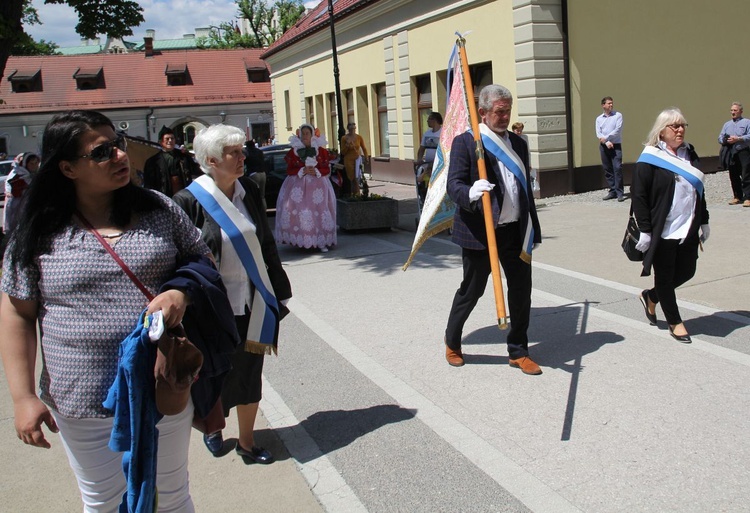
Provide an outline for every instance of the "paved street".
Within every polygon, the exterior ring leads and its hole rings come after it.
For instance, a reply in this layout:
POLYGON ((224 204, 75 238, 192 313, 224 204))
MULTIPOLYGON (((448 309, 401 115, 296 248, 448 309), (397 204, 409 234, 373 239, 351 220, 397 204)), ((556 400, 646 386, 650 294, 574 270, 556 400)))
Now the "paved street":
MULTIPOLYGON (((359 512, 679 512, 750 511, 750 423, 747 384, 750 380, 750 273, 745 264, 750 247, 740 234, 750 229, 750 209, 710 204, 712 233, 699 260, 696 278, 677 291, 681 311, 694 342, 686 346, 670 338, 660 309, 658 328, 648 325, 637 295, 652 282, 619 249, 630 203, 559 203, 540 201, 539 212, 544 241, 534 256, 534 287, 530 335, 532 356, 543 367, 543 376, 527 376, 508 366, 504 332, 497 329, 491 285, 470 318, 464 332, 465 367, 452 368, 444 360, 443 334, 452 297, 461 279, 460 251, 444 234, 427 242, 407 272, 400 271, 413 241, 415 208, 412 187, 373 182, 371 191, 402 199, 400 230, 355 234, 339 232, 339 246, 326 254, 283 247, 279 249, 293 286, 292 313, 284 320, 278 358, 267 358, 258 440, 276 453, 280 460, 269 467, 246 466, 233 454, 221 459, 211 458, 195 432, 191 456, 191 484, 198 511, 316 512, 344 513, 359 512)), ((81 511, 76 488, 58 439, 50 452, 25 447, 14 437, 11 408, 3 375, 0 392, 0 511, 81 511)), ((226 436, 236 436, 236 426, 231 420, 226 436)))

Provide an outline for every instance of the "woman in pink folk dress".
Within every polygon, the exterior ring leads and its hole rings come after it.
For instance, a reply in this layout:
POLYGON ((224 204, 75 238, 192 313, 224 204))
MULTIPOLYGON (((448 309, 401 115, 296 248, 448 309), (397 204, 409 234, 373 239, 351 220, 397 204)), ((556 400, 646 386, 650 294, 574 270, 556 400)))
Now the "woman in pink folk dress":
POLYGON ((319 248, 323 253, 337 243, 336 226, 336 198, 330 179, 329 155, 324 146, 327 144, 325 137, 317 134, 311 125, 303 124, 298 131, 298 135, 290 137, 291 149, 285 158, 287 165, 287 176, 278 194, 275 237, 277 243, 289 244, 303 248, 319 248))

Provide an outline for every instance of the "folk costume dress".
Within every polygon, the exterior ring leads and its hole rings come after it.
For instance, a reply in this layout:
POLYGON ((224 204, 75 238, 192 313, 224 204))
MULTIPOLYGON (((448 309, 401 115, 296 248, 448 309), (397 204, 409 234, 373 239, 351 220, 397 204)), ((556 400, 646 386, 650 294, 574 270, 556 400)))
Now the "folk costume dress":
POLYGON ((6 179, 5 186, 5 205, 3 209, 2 229, 7 236, 16 225, 18 215, 26 199, 26 192, 32 180, 32 173, 25 167, 31 157, 39 158, 34 153, 28 152, 23 154, 20 160, 17 158, 13 168, 6 179))
POLYGON ((278 196, 275 232, 275 239, 277 243, 289 244, 303 248, 317 248, 324 249, 337 243, 336 224, 336 197, 329 177, 330 173, 329 154, 324 147, 327 142, 324 136, 312 136, 311 147, 306 147, 298 136, 292 136, 289 141, 292 147, 285 158, 287 165, 287 177, 282 185, 278 196), (303 175, 306 166, 313 166, 317 170, 315 175, 303 175))

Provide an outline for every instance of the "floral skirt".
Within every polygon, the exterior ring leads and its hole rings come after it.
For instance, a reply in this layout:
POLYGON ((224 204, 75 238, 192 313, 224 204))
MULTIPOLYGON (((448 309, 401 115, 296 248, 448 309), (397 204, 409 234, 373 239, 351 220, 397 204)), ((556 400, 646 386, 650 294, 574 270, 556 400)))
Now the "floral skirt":
POLYGON ((284 181, 280 189, 277 201, 276 214, 275 239, 277 243, 289 244, 305 248, 324 248, 335 245, 337 241, 336 226, 336 199, 334 191, 328 176, 317 177, 309 175, 300 178, 296 176, 288 176, 284 181))

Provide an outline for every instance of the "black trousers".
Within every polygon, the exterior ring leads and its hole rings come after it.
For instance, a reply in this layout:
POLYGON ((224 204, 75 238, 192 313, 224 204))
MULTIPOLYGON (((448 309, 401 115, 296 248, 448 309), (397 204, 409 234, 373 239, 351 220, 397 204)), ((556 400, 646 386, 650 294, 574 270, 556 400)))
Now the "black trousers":
MULTIPOLYGON (((506 277, 507 285, 508 308, 511 319, 510 328, 507 338, 509 358, 517 359, 528 355, 528 341, 527 332, 530 319, 532 279, 531 265, 520 259, 522 243, 518 222, 496 229, 496 234, 499 258, 506 277)), ((460 351, 463 327, 478 301, 484 293, 491 270, 488 250, 473 250, 463 248, 462 252, 463 268, 463 280, 455 295, 449 316, 445 335, 447 346, 456 351, 460 351)))
POLYGON ((732 155, 729 166, 729 173, 730 181, 734 197, 741 201, 746 200, 750 200, 750 149, 746 148, 732 155))
POLYGON ((653 265, 654 275, 654 288, 648 291, 649 297, 652 302, 660 304, 668 325, 679 325, 682 321, 677 304, 675 289, 685 283, 693 277, 696 270, 698 254, 698 236, 694 234, 686 239, 682 245, 679 240, 667 239, 660 239, 654 255, 653 265))

